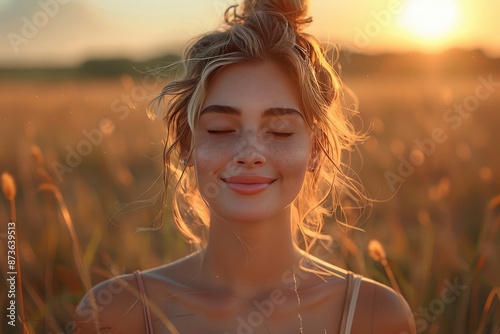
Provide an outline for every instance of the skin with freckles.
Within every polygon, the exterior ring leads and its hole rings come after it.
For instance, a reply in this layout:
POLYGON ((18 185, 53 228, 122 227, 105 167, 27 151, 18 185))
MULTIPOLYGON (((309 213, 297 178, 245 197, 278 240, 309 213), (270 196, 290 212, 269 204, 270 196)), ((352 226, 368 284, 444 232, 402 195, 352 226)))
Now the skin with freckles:
MULTIPOLYGON (((207 245, 201 251, 174 263, 142 272, 153 315, 155 333, 172 333, 168 326, 174 326, 179 333, 339 333, 346 291, 345 271, 301 251, 294 242, 292 230, 292 203, 302 189, 305 176, 314 159, 313 148, 314 138, 310 128, 305 121, 297 88, 284 70, 274 62, 246 62, 225 66, 211 78, 193 136, 194 148, 188 164, 194 170, 200 192, 210 211, 210 227, 207 245), (333 275, 320 277, 310 271, 319 267, 329 270, 333 275)), ((403 299, 390 289, 369 279, 362 280, 352 333, 414 333, 414 327, 408 320, 409 309, 403 299)), ((125 275, 95 286, 92 291, 97 297, 119 281, 129 287, 114 294, 106 305, 101 305, 98 313, 101 332, 118 333, 145 333, 142 304, 134 287, 135 279, 130 275, 125 275)), ((78 333, 96 333, 96 327, 83 312, 77 312, 78 333)), ((81 309, 89 302, 84 299, 81 309)))
POLYGON ((290 205, 298 194, 301 188, 311 155, 312 142, 311 131, 303 118, 297 89, 288 78, 286 73, 273 63, 249 63, 228 66, 214 76, 209 82, 206 96, 194 135, 194 144, 193 160, 198 186, 211 211, 211 224, 219 224, 226 219, 233 224, 247 222, 270 224, 274 221, 285 219, 289 225, 290 205), (258 176, 269 178, 272 182, 265 191, 254 196, 248 196, 235 193, 224 179, 235 175, 258 176))

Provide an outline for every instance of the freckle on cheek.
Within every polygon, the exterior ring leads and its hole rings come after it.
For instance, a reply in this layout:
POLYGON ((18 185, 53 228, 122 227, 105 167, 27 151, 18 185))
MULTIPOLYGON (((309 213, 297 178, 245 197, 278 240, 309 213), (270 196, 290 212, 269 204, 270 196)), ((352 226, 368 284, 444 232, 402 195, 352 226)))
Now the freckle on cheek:
POLYGON ((198 161, 198 163, 206 165, 211 165, 218 156, 220 156, 221 150, 221 148, 215 145, 201 145, 201 147, 198 147, 196 154, 196 158, 198 161))

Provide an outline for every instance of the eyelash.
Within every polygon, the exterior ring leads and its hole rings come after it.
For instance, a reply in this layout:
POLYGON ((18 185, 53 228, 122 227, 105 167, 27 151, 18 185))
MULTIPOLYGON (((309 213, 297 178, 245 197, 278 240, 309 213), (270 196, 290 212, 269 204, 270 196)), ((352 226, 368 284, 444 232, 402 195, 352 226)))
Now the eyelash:
POLYGON ((268 132, 279 138, 287 138, 292 136, 294 134, 292 133, 288 133, 272 132, 268 132))
POLYGON ((207 130, 208 134, 215 135, 219 135, 228 134, 234 132, 234 130, 207 130))
MULTIPOLYGON (((207 130, 208 134, 213 135, 224 135, 229 134, 235 132, 235 130, 207 130)), ((279 138, 287 138, 292 136, 294 134, 292 133, 272 132, 273 131, 266 133, 271 134, 279 138)))

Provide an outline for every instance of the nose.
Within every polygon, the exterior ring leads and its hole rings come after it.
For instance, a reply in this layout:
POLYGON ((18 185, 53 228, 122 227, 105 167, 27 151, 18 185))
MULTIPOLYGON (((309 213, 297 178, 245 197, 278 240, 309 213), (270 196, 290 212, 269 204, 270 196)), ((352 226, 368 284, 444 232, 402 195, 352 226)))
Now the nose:
POLYGON ((254 131, 249 131, 243 135, 240 141, 236 146, 235 155, 234 153, 233 162, 237 165, 255 166, 262 165, 266 163, 266 159, 264 153, 265 147, 259 141, 258 135, 254 131))

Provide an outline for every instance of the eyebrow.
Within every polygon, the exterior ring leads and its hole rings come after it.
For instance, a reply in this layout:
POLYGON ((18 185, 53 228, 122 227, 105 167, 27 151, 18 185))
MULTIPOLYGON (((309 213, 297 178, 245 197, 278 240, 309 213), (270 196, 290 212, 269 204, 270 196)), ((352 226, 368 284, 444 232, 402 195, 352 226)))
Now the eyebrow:
MULTIPOLYGON (((262 116, 265 117, 269 117, 285 115, 293 115, 301 117, 299 118, 304 118, 303 114, 298 110, 293 108, 277 107, 273 107, 267 109, 263 111, 262 116)), ((219 113, 231 115, 241 115, 241 111, 238 109, 230 106, 220 105, 210 105, 201 110, 200 116, 204 114, 211 113, 219 113)))

